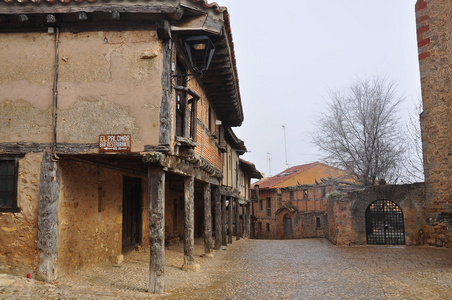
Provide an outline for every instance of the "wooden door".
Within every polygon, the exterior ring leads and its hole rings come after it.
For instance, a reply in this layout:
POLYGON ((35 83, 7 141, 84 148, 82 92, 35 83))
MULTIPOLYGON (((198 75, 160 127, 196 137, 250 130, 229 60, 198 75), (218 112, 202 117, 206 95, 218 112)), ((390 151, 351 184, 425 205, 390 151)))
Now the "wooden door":
POLYGON ((287 213, 284 217, 284 239, 292 239, 293 237, 293 230, 292 219, 287 213))
POLYGON ((134 250, 137 245, 141 244, 142 226, 142 198, 141 179, 132 177, 124 176, 123 181, 123 215, 122 238, 122 246, 123 252, 134 250))

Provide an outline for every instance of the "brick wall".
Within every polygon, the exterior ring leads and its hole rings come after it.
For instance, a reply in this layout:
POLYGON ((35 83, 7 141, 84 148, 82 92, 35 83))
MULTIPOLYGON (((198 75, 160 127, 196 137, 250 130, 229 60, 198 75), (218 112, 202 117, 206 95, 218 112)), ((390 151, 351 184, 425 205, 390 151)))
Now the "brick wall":
POLYGON ((452 25, 452 2, 448 0, 418 0, 415 7, 416 13, 418 47, 423 104, 424 111, 421 115, 421 122, 426 190, 427 205, 425 210, 426 222, 423 229, 426 243, 438 246, 451 245, 452 241, 452 105, 451 77, 452 51, 451 45, 452 25))
POLYGON ((425 207, 425 188, 423 183, 419 183, 408 185, 394 185, 372 186, 362 190, 352 192, 342 195, 335 193, 330 194, 328 198, 328 238, 334 243, 338 245, 357 245, 366 244, 366 223, 365 214, 366 210, 372 202, 383 199, 390 200, 399 206, 403 213, 406 245, 416 245, 423 244, 426 240, 423 235, 425 220, 424 221, 425 207))

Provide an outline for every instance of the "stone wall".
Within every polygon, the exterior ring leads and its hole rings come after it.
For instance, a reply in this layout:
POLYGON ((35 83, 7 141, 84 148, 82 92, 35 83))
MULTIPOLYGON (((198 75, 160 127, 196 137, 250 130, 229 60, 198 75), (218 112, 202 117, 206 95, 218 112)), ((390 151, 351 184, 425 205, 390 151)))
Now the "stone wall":
POLYGON ((338 245, 357 245, 366 244, 366 225, 365 214, 366 210, 372 202, 383 199, 390 200, 399 206, 403 212, 404 218, 405 233, 406 245, 414 245, 423 244, 421 229, 424 230, 425 221, 424 217, 426 201, 425 200, 425 188, 423 183, 418 183, 409 185, 391 185, 373 186, 357 191, 352 192, 342 195, 336 192, 329 195, 328 200, 328 238, 334 243, 338 245))
POLYGON ((426 189, 427 206, 425 211, 426 221, 424 225, 424 237, 427 244, 439 246, 452 246, 452 240, 452 111, 452 97, 451 82, 452 50, 451 46, 452 26, 452 2, 448 0, 417 0, 416 8, 417 34, 423 106, 424 111, 421 115, 421 123, 426 189))
MULTIPOLYGON (((60 206, 59 213, 59 236, 58 269, 59 275, 72 272, 83 267, 91 267, 103 262, 114 262, 122 252, 122 212, 123 190, 123 175, 129 175, 111 169, 103 168, 88 164, 69 160, 59 161, 61 176, 60 206)), ((148 233, 147 194, 147 178, 143 177, 142 183, 143 199, 143 216, 142 241, 143 245, 149 245, 148 233)), ((129 176, 138 177, 133 174, 129 176)))
POLYGON ((19 274, 24 276, 29 273, 33 273, 38 264, 39 258, 37 254, 37 241, 38 231, 37 226, 39 194, 40 172, 40 165, 42 157, 42 153, 28 153, 19 163, 18 190, 18 206, 21 211, 16 213, 4 212, 0 212, 0 273, 3 272, 19 274))

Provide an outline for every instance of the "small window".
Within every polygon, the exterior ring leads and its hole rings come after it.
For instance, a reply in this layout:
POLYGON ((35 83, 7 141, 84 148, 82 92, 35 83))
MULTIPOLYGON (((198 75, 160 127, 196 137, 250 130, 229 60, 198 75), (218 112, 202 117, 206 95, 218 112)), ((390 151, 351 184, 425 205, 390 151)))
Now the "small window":
POLYGON ((18 169, 18 158, 10 157, 0 157, 0 211, 7 212, 15 212, 19 211, 17 204, 17 191, 18 169))
POLYGON ((270 224, 268 223, 266 223, 266 229, 268 233, 270 230, 270 224))
POLYGON ((316 217, 316 227, 319 228, 321 227, 321 221, 320 217, 316 217))
POLYGON ((262 211, 263 211, 263 200, 259 200, 259 210, 262 211))
POLYGON ((303 190, 303 199, 306 200, 308 199, 308 190, 306 189, 307 190, 303 190))
POLYGON ((294 191, 290 191, 290 201, 294 201, 294 191))
POLYGON ((267 214, 265 215, 270 216, 271 216, 271 198, 269 197, 266 198, 267 206, 267 214))

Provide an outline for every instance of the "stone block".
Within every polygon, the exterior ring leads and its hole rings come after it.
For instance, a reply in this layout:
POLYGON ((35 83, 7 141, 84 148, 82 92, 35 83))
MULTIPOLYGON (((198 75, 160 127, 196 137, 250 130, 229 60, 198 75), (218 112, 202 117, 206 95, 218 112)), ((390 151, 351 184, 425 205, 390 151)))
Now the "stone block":
POLYGON ((199 264, 186 265, 186 264, 182 266, 182 270, 185 271, 190 271, 195 272, 199 271, 201 267, 200 266, 199 264))

